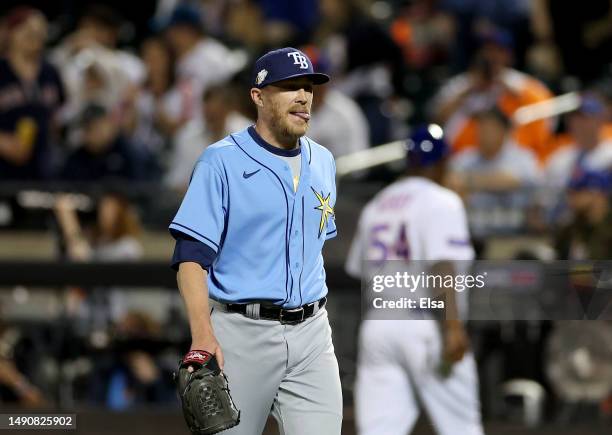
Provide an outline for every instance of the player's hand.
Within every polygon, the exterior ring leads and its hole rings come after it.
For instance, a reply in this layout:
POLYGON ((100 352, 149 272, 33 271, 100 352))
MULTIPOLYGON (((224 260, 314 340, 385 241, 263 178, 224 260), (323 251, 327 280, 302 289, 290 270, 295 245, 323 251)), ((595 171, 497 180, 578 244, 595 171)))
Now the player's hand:
POLYGON ((469 345, 469 340, 466 332, 463 326, 460 322, 448 322, 445 326, 443 331, 444 337, 444 358, 447 362, 454 363, 461 361, 468 349, 469 345))
MULTIPOLYGON (((201 350, 206 351, 215 356, 219 365, 219 366, 223 371, 224 363, 224 359, 222 351, 220 346, 214 335, 212 333, 200 340, 194 341, 193 340, 190 350, 201 350)), ((193 371, 193 369, 190 365, 189 372, 193 371)))

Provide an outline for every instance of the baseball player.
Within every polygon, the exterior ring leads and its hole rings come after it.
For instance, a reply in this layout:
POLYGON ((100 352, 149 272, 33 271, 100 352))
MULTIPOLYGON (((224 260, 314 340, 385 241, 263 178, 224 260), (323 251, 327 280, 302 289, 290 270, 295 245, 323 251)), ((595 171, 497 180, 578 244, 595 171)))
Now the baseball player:
POLYGON ((250 96, 257 109, 257 123, 207 147, 196 163, 189 186, 178 212, 169 227, 176 241, 173 264, 178 271, 178 284, 186 306, 192 337, 191 350, 200 350, 214 355, 228 378, 232 397, 241 412, 239 424, 225 433, 229 435, 261 435, 270 412, 278 422, 282 435, 340 434, 342 415, 342 401, 338 367, 325 308, 327 291, 321 250, 325 241, 336 236, 333 206, 336 200, 335 163, 329 151, 305 136, 309 123, 314 86, 329 81, 329 76, 314 72, 310 59, 302 52, 293 48, 283 48, 266 53, 255 62, 250 96))
MULTIPOLYGON (((455 301, 453 288, 447 297, 447 309, 456 311, 446 319, 438 320, 430 311, 406 310, 406 320, 368 320, 364 320, 360 329, 358 367, 355 390, 356 422, 360 435, 403 435, 411 431, 419 415, 419 403, 424 406, 438 434, 445 435, 482 435, 475 359, 467 350, 467 337, 458 316, 464 309, 458 296, 455 301)), ((435 124, 417 130, 408 141, 407 162, 407 176, 388 186, 367 204, 361 215, 356 235, 347 259, 346 268, 349 274, 359 277, 368 260, 380 266, 387 260, 406 261, 408 267, 422 262, 412 260, 425 260, 432 268, 452 273, 454 260, 471 260, 474 254, 469 239, 466 216, 462 202, 456 194, 440 185, 445 172, 448 146, 442 137, 442 129, 435 124)))

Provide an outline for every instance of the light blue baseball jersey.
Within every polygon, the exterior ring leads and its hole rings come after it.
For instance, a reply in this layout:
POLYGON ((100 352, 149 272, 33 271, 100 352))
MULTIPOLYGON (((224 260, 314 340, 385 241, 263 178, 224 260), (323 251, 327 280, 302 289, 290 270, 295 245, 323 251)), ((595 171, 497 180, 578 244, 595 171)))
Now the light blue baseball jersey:
POLYGON ((295 307, 318 300, 327 294, 322 249, 325 240, 335 237, 337 233, 333 208, 336 202, 335 161, 328 150, 306 137, 300 139, 301 167, 299 183, 295 192, 291 169, 287 163, 255 141, 254 129, 239 131, 208 147, 197 161, 189 186, 179 210, 169 228, 174 233, 179 232, 207 245, 216 255, 209 270, 208 285, 210 297, 223 303, 242 303, 265 300, 287 308, 295 307))

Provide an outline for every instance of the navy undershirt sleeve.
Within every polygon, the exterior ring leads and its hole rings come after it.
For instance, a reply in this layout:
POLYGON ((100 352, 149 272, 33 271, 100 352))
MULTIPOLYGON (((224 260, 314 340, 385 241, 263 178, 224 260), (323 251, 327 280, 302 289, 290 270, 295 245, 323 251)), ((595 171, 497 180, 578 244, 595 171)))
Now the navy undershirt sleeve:
POLYGON ((172 231, 172 235, 175 237, 176 241, 174 252, 171 263, 171 268, 177 271, 181 262, 194 262, 199 264, 204 269, 208 271, 217 255, 214 250, 205 244, 183 233, 176 231, 172 231))

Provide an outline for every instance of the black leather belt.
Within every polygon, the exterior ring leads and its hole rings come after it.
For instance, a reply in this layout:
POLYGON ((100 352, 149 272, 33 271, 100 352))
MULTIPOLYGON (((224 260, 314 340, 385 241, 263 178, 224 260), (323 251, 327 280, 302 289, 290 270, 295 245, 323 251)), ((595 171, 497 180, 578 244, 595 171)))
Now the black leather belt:
MULTIPOLYGON (((260 304, 259 309, 259 318, 262 319, 279 321, 282 324, 295 324, 300 323, 315 314, 315 305, 320 309, 326 304, 326 297, 323 298, 315 302, 298 307, 289 309, 285 309, 280 306, 260 304)), ((240 313, 247 316, 247 306, 250 304, 226 304, 226 308, 228 312, 240 313)))

